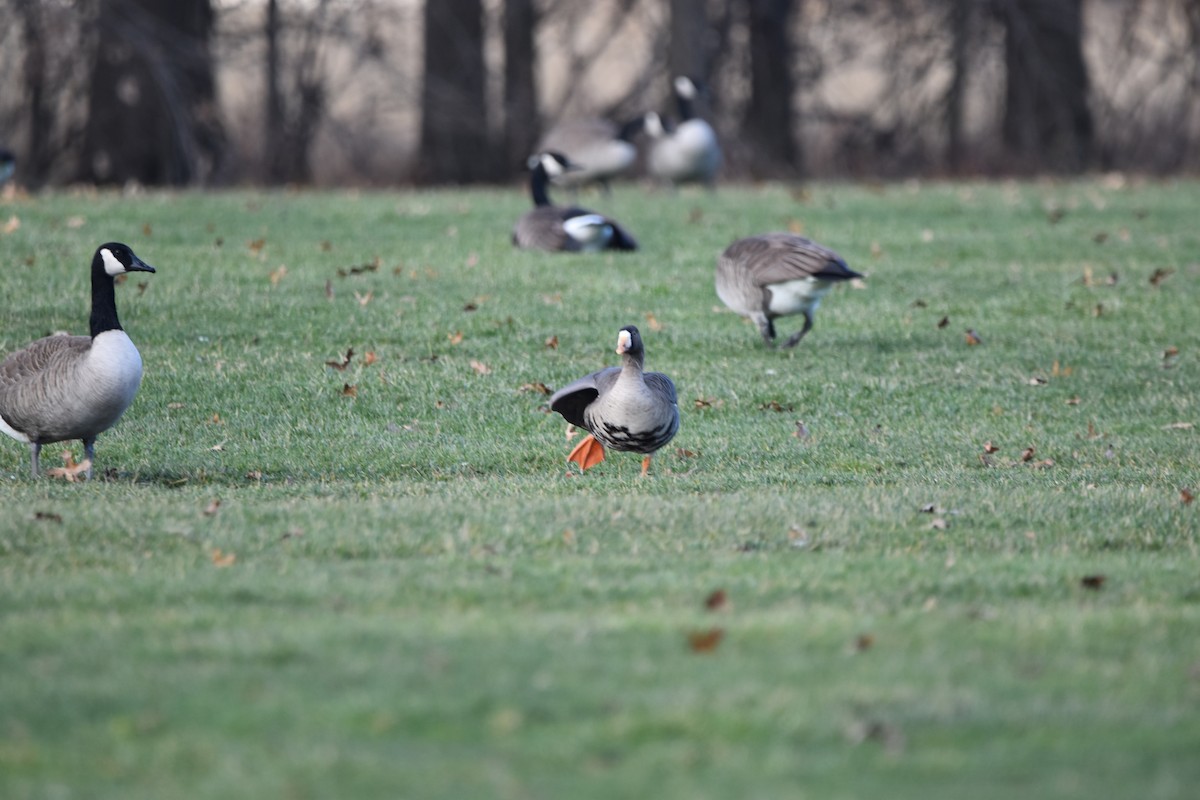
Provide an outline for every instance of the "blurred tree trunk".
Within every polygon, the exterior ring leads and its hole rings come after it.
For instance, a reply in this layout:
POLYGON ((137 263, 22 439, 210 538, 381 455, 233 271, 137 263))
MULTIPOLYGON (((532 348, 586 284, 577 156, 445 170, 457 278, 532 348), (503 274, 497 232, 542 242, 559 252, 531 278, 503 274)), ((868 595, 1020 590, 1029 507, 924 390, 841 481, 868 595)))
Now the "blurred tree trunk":
POLYGON ((1094 128, 1089 104, 1089 78, 1082 51, 1082 0, 997 0, 997 7, 1005 32, 1006 86, 1003 125, 1003 140, 1010 153, 1016 156, 1018 167, 1073 172, 1080 171, 1089 165, 1093 152, 1094 128))
POLYGON ((212 58, 208 45, 215 17, 209 0, 99 0, 96 43, 88 95, 88 115, 84 130, 80 178, 98 183, 118 183, 133 180, 149 185, 180 185, 199 180, 211 172, 220 153, 223 135, 216 108, 212 58))
POLYGON ((424 12, 424 72, 419 152, 419 160, 415 173, 420 181, 463 183, 485 180, 491 176, 486 105, 486 75, 483 52, 483 0, 426 0, 424 12))
POLYGON ((790 23, 794 7, 792 0, 747 0, 749 28, 751 95, 742 128, 751 147, 753 165, 756 171, 768 170, 772 172, 782 167, 794 171, 799 165, 799 155, 792 127, 792 102, 795 92, 791 69, 793 50, 790 34, 790 23))
POLYGON ((49 98, 47 46, 48 32, 41 8, 38 4, 30 3, 16 6, 23 26, 25 48, 23 61, 24 93, 29 111, 28 127, 29 135, 28 148, 21 167, 23 181, 26 185, 38 186, 47 179, 51 164, 51 147, 50 140, 53 116, 49 98))
POLYGON ((515 169, 529 156, 540 134, 540 122, 538 113, 535 76, 536 55, 535 50, 535 32, 537 24, 537 13, 533 0, 505 0, 504 7, 503 30, 505 64, 504 71, 504 153, 506 160, 504 172, 515 169))
POLYGON ((946 160, 951 171, 957 172, 962 168, 964 153, 963 131, 968 63, 968 44, 971 30, 972 0, 946 0, 949 6, 948 23, 951 40, 951 81, 946 94, 945 105, 947 145, 946 160))
POLYGON ((707 2, 693 0, 670 0, 670 33, 668 57, 669 78, 673 80, 676 76, 685 76, 705 84, 709 82, 710 60, 707 40, 710 28, 706 12, 707 2))
POLYGON ((273 184, 310 182, 312 176, 310 153, 319 125, 325 114, 326 81, 321 55, 330 0, 321 0, 303 13, 293 9, 299 43, 288 69, 283 53, 282 41, 285 31, 277 0, 268 0, 264 30, 266 49, 266 110, 264 122, 265 147, 264 152, 266 181, 273 184), (284 76, 291 78, 291 85, 284 87, 284 76))

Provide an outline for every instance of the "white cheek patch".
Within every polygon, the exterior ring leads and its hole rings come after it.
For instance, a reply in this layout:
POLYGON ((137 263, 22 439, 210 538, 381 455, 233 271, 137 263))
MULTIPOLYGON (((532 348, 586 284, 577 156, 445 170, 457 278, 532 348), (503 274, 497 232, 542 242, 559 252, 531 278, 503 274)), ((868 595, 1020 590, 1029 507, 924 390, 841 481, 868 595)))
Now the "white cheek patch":
POLYGON ((627 331, 621 330, 618 335, 618 340, 616 352, 620 354, 625 352, 630 348, 632 341, 632 335, 627 331))
POLYGON ((555 177, 562 175, 563 169, 561 165, 556 159, 548 155, 542 156, 542 164, 544 169, 548 176, 555 177))
POLYGON ((106 248, 102 248, 100 252, 105 268, 106 273, 113 277, 127 272, 125 266, 114 256, 110 250, 106 248))
POLYGON ((676 79, 674 83, 677 93, 687 99, 694 99, 696 92, 695 86, 691 80, 686 77, 681 76, 676 79))

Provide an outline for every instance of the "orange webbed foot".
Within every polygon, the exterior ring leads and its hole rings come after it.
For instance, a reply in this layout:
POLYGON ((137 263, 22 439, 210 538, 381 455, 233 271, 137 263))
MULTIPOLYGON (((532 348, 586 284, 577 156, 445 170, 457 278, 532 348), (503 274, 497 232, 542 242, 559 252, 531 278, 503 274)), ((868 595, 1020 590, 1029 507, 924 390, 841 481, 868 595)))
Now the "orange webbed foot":
POLYGON ((589 434, 575 446, 568 456, 568 462, 577 463, 583 472, 603 461, 605 457, 603 445, 590 434, 589 434))

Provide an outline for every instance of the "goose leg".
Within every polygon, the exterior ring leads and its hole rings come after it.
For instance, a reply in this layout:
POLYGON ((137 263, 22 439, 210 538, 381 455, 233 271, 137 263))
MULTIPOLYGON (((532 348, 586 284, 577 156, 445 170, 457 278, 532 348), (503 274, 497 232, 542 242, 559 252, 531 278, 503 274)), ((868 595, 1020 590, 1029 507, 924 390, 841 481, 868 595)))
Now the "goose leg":
POLYGON ((643 459, 640 473, 643 478, 647 476, 651 461, 652 456, 648 454, 643 459))
POLYGON ((774 346, 775 343, 776 333, 772 319, 763 314, 755 314, 752 318, 757 325, 761 334, 765 344, 769 347, 774 346))
POLYGON ((39 463, 40 451, 42 444, 31 442, 30 445, 31 467, 31 474, 33 478, 37 478, 39 475, 39 463))
POLYGON ((810 313, 806 312, 804 314, 805 321, 802 329, 787 340, 783 345, 784 348, 791 348, 797 345, 800 341, 809 331, 813 326, 813 320, 810 313))
POLYGON ((86 474, 89 481, 93 478, 93 472, 95 437, 88 439, 83 439, 85 458, 87 465, 86 474))
POLYGON ((605 457, 603 445, 589 433, 570 453, 567 460, 578 464, 583 472, 603 461, 605 457))

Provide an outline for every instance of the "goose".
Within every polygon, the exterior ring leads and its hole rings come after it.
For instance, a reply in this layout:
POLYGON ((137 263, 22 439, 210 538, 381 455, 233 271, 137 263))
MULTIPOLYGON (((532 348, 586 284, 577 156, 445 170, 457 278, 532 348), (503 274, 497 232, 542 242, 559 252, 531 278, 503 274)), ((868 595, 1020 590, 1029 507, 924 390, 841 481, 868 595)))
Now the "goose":
POLYGON ((776 336, 773 320, 784 315, 801 314, 806 318, 803 327, 783 343, 784 348, 794 347, 813 327, 813 316, 821 300, 836 283, 863 277, 851 269, 837 253, 804 237, 786 233, 769 233, 736 240, 718 258, 715 278, 717 294, 727 307, 756 323, 767 345, 774 345, 776 336))
POLYGON ((653 176, 677 184, 691 182, 702 182, 711 188, 722 161, 722 154, 714 130, 706 121, 695 116, 693 105, 698 92, 695 82, 681 75, 673 83, 681 120, 671 131, 657 113, 649 112, 644 116, 643 127, 653 141, 649 150, 647 167, 653 176))
POLYGON ((632 251, 637 249, 637 241, 614 221, 602 215, 582 208, 557 206, 551 204, 547 191, 547 182, 574 167, 564 154, 551 151, 532 156, 527 163, 531 171, 530 188, 535 207, 519 218, 513 229, 512 238, 514 245, 520 248, 550 251, 593 252, 607 249, 632 251))
POLYGON ((585 118, 563 121, 553 127, 543 138, 538 147, 539 152, 555 151, 564 154, 578 169, 565 171, 551 181, 556 185, 576 188, 591 183, 598 183, 606 193, 610 191, 610 180, 629 170, 637 159, 637 150, 631 139, 643 128, 643 117, 639 116, 619 126, 609 120, 598 118, 585 118))
POLYGON ((39 453, 44 444, 80 438, 84 445, 88 479, 93 475, 94 447, 97 436, 115 424, 134 399, 142 376, 142 357, 119 323, 115 301, 114 277, 130 272, 155 272, 154 268, 139 259, 126 244, 112 242, 101 245, 95 252, 91 265, 92 305, 89 336, 51 335, 9 355, 0 365, 0 431, 30 446, 32 477, 39 476, 39 453))
POLYGON ((622 358, 622 366, 606 368, 581 378, 558 390, 550 397, 550 408, 561 415, 571 424, 590 432, 570 453, 567 461, 576 463, 585 470, 604 460, 604 448, 645 454, 641 468, 642 477, 648 473, 652 454, 670 442, 678 431, 680 420, 675 387, 670 378, 659 372, 644 372, 644 348, 637 326, 629 325, 619 330, 616 351, 622 358))
POLYGON ((6 149, 0 148, 0 186, 7 182, 14 173, 16 166, 16 158, 14 154, 6 149))

